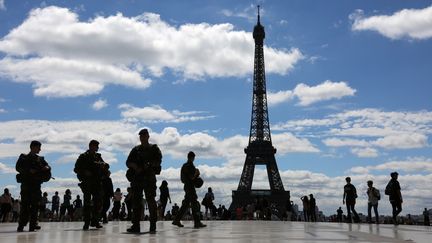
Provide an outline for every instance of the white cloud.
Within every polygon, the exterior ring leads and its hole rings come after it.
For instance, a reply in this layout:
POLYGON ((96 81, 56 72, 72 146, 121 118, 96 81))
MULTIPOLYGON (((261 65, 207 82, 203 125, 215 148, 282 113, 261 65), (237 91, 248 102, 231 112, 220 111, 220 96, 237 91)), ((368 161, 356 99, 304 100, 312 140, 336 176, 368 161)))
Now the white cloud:
MULTIPOLYGON (((85 22, 80 20, 77 14, 65 8, 51 6, 32 10, 25 21, 0 40, 0 50, 7 55, 0 62, 0 75, 5 76, 16 82, 27 82, 33 84, 36 96, 59 97, 70 97, 97 94, 107 85, 114 84, 144 89, 150 86, 152 77, 141 77, 146 76, 160 77, 168 70, 187 79, 202 79, 206 77, 224 77, 228 76, 243 77, 251 73, 254 45, 251 32, 235 31, 233 25, 227 23, 211 25, 206 23, 172 26, 160 19, 159 14, 147 13, 134 17, 126 17, 119 13, 114 16, 98 16, 85 22)), ((269 73, 287 74, 303 56, 296 47, 288 51, 265 47, 266 69, 269 73)))
POLYGON ((370 173, 374 171, 387 171, 389 172, 394 171, 410 173, 414 172, 421 173, 432 173, 432 160, 427 158, 414 158, 404 161, 392 161, 373 166, 360 166, 351 168, 348 172, 357 173, 370 173))
POLYGON ((100 110, 108 106, 107 100, 103 99, 99 99, 93 103, 91 107, 92 107, 92 109, 96 110, 100 110))
POLYGON ((323 142, 326 146, 333 147, 355 146, 358 147, 366 147, 370 146, 370 144, 369 142, 364 140, 350 139, 349 139, 329 138, 328 139, 324 139, 323 142))
POLYGON ((1 108, 0 109, 0 113, 6 113, 7 111, 5 109, 1 108))
POLYGON ((376 149, 372 148, 352 148, 351 151, 354 154, 359 157, 364 158, 369 158, 378 157, 378 151, 376 149))
POLYGON ((376 145, 385 148, 389 149, 396 148, 406 149, 419 148, 426 147, 428 144, 428 138, 426 135, 422 134, 414 133, 415 134, 406 133, 405 134, 393 135, 392 135, 377 139, 374 143, 376 145))
POLYGON ((274 92, 269 91, 267 96, 268 98, 268 105, 270 106, 274 106, 281 103, 287 102, 293 99, 294 97, 294 95, 292 91, 291 90, 287 90, 285 91, 279 91, 272 93, 274 92))
POLYGON ((314 103, 321 101, 333 99, 339 99, 345 96, 353 96, 356 90, 351 88, 344 82, 333 82, 328 80, 323 83, 316 86, 309 86, 305 84, 298 84, 294 90, 294 94, 300 99, 299 105, 303 106, 307 106, 314 103))
POLYGON ((363 10, 358 10, 350 15, 350 19, 354 21, 352 26, 352 30, 357 31, 370 30, 379 32, 382 35, 392 39, 400 39, 404 38, 417 39, 427 39, 432 37, 432 6, 421 9, 403 9, 391 15, 380 15, 368 17, 363 17, 363 10))
POLYGON ((272 134, 272 139, 275 146, 280 154, 283 154, 295 152, 306 152, 315 153, 320 152, 318 148, 317 148, 308 140, 304 138, 299 138, 290 133, 286 133, 272 134))
POLYGON ((168 111, 157 105, 139 108, 140 107, 135 107, 129 104, 122 104, 118 106, 121 110, 121 116, 126 119, 132 121, 138 121, 150 123, 165 122, 170 122, 177 123, 182 122, 204 120, 214 118, 214 116, 200 116, 197 114, 207 113, 200 111, 195 111, 183 112, 176 110, 172 111, 168 111))
POLYGON ((279 123, 272 126, 273 130, 282 131, 293 131, 299 134, 299 136, 311 134, 315 137, 321 138, 323 144, 329 147, 351 147, 351 152, 356 155, 363 157, 367 156, 371 157, 378 154, 378 149, 405 149, 424 148, 429 146, 428 140, 431 133, 432 135, 432 112, 427 111, 407 112, 388 112, 377 109, 360 109, 358 110, 350 110, 330 115, 322 119, 291 120, 283 123, 279 123))
POLYGON ((17 173, 15 169, 16 168, 13 168, 1 162, 0 163, 0 174, 13 174, 17 173))
POLYGON ((268 102, 269 106, 273 106, 278 104, 292 100, 295 97, 299 99, 299 106, 307 106, 317 102, 334 99, 340 99, 346 96, 352 96, 355 94, 356 90, 348 86, 346 82, 333 82, 327 79, 326 81, 316 86, 309 86, 305 84, 301 83, 296 86, 292 91, 290 90, 274 92, 269 92, 268 97, 268 102))

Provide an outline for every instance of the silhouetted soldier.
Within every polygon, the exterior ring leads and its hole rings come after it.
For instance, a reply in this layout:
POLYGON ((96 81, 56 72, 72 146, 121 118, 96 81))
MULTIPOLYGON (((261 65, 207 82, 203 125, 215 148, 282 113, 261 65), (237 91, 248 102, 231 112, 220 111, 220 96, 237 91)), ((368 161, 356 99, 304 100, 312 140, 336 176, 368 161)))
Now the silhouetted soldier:
POLYGON ((389 200, 392 206, 393 222, 396 226, 398 223, 397 218, 398 214, 402 211, 402 205, 403 201, 401 193, 401 188, 399 183, 397 179, 398 179, 398 174, 397 172, 393 172, 389 175, 391 175, 391 179, 387 185, 385 190, 385 194, 389 196, 389 200))
POLYGON ((41 228, 37 224, 37 218, 39 203, 41 199, 41 184, 50 180, 51 178, 51 168, 42 156, 38 156, 38 154, 41 150, 41 143, 38 141, 32 141, 30 144, 30 152, 27 154, 21 154, 16 164, 16 169, 19 173, 17 176, 17 182, 21 184, 21 213, 19 219, 19 224, 17 230, 18 232, 22 232, 30 217, 29 231, 39 230, 41 228))
POLYGON ((185 197, 183 201, 182 200, 182 205, 179 211, 176 215, 174 221, 171 223, 179 227, 184 227, 180 221, 187 210, 190 206, 192 209, 192 214, 194 221, 194 227, 197 228, 205 227, 207 226, 200 221, 200 204, 197 199, 198 199, 195 188, 197 185, 198 187, 202 186, 202 179, 199 178, 200 173, 193 163, 195 158, 195 152, 190 151, 187 156, 187 162, 182 165, 181 172, 181 180, 184 185, 185 197))
POLYGON ((354 215, 354 222, 358 223, 360 219, 355 209, 355 207, 357 195, 355 186, 351 184, 351 179, 350 177, 346 177, 345 179, 347 183, 344 187, 343 202, 344 205, 346 202, 347 212, 348 222, 351 223, 352 221, 351 212, 351 210, 354 215))
POLYGON ((368 223, 372 223, 371 214, 371 208, 375 209, 374 210, 375 215, 376 219, 376 224, 379 224, 378 204, 378 202, 380 199, 380 194, 379 190, 374 187, 373 186, 373 181, 369 180, 370 181, 367 181, 368 188, 366 194, 367 192, 368 198, 368 223))
POLYGON ((83 193, 84 205, 83 209, 84 221, 83 230, 88 230, 90 226, 98 228, 102 228, 103 227, 99 224, 100 214, 102 210, 102 182, 103 168, 105 165, 100 153, 97 153, 99 146, 99 142, 95 140, 91 140, 89 143, 89 148, 86 152, 81 154, 76 161, 74 170, 80 182, 79 185, 83 193))
POLYGON ((156 144, 149 144, 149 134, 147 129, 142 129, 139 133, 141 144, 132 149, 126 161, 126 166, 129 168, 126 175, 128 180, 131 182, 132 202, 133 211, 132 218, 132 227, 126 230, 129 232, 134 233, 140 232, 140 220, 144 210, 142 205, 143 191, 144 190, 145 195, 148 205, 150 217, 150 233, 156 233, 157 207, 155 199, 157 186, 156 185, 156 175, 160 174, 161 170, 162 154, 160 150, 156 144))

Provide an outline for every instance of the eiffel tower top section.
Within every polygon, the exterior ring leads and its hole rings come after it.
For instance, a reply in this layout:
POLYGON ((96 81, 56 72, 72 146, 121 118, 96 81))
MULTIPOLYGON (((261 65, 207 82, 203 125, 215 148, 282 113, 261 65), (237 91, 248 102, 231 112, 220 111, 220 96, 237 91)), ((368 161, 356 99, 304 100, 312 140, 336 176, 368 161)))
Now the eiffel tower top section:
POLYGON ((253 86, 252 114, 251 119, 251 125, 249 141, 249 147, 261 146, 265 144, 268 145, 272 145, 271 138, 270 127, 269 122, 266 89, 265 69, 264 60, 264 44, 265 32, 263 27, 260 22, 260 18, 259 5, 258 7, 258 16, 257 23, 254 28, 253 35, 255 42, 255 44, 253 86))

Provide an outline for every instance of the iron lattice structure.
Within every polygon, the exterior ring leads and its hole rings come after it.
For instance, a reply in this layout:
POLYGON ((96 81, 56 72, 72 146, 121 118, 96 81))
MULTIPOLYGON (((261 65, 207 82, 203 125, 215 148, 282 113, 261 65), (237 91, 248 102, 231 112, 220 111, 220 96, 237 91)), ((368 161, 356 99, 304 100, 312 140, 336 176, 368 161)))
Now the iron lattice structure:
POLYGON ((251 118, 249 142, 247 148, 245 148, 246 158, 239 184, 237 190, 233 192, 233 201, 229 209, 233 210, 239 206, 254 202, 258 198, 262 198, 266 200, 271 204, 274 211, 278 211, 279 217, 285 210, 285 204, 290 201, 289 191, 285 191, 279 172, 275 158, 276 149, 272 144, 271 135, 268 112, 266 89, 265 67, 264 58, 264 42, 265 34, 264 27, 260 24, 259 6, 258 9, 258 20, 253 32, 253 36, 255 43, 253 92, 252 105, 252 114, 251 118), (252 190, 252 186, 255 167, 257 165, 265 165, 267 170, 268 180, 269 180, 270 190, 252 190))

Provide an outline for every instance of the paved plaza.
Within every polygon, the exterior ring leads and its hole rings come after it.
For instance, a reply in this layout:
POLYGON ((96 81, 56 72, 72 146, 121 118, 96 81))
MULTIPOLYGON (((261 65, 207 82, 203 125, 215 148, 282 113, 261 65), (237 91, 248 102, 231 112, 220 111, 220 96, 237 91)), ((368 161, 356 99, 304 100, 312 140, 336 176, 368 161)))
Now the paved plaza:
MULTIPOLYGON (((171 221, 157 222, 158 229, 157 234, 151 234, 144 232, 140 234, 127 234, 125 229, 129 226, 129 222, 111 222, 105 225, 103 229, 97 230, 82 231, 82 222, 63 222, 41 223, 42 230, 37 232, 28 232, 28 226, 23 233, 16 233, 17 223, 6 223, 0 224, 0 243, 12 243, 36 242, 45 243, 50 242, 67 243, 78 242, 97 243, 150 242, 154 243, 161 242, 165 243, 176 242, 204 243, 219 242, 383 242, 432 242, 432 232, 431 227, 401 225, 397 226, 389 225, 380 225, 333 223, 313 223, 269 221, 203 221, 209 226, 201 229, 194 229, 192 221, 184 221, 185 227, 181 228, 171 225, 171 221)), ((142 231, 148 230, 148 222, 141 222, 142 231)))

